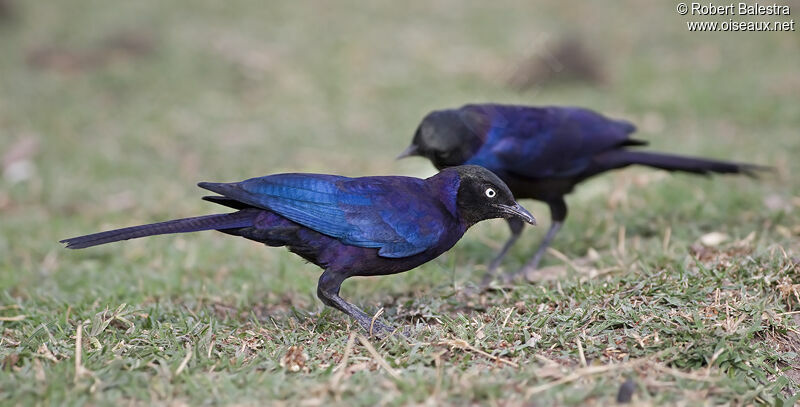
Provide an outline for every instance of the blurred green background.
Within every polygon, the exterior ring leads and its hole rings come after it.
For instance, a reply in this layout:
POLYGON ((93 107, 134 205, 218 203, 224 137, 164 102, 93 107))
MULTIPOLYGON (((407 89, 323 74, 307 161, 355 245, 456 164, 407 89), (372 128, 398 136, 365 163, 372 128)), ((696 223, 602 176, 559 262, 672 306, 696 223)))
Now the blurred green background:
MULTIPOLYGON (((320 172, 352 175, 400 174, 427 177, 435 170, 423 159, 393 160, 408 144, 419 120, 430 110, 473 102, 578 105, 638 124, 637 138, 651 141, 651 149, 773 165, 778 171, 758 181, 732 177, 700 178, 632 168, 589 181, 568 198, 571 214, 554 247, 574 259, 585 255, 591 247, 610 260, 622 226, 639 247, 630 256, 686 263, 690 245, 706 233, 718 231, 736 240, 756 230, 760 250, 779 245, 795 255, 798 251, 800 184, 797 180, 800 118, 800 38, 797 33, 689 33, 685 21, 711 19, 679 15, 671 2, 410 1, 406 2, 120 1, 5 1, 0 11, 0 150, 3 154, 0 193, 0 302, 6 315, 26 314, 26 321, 0 323, 9 338, 27 338, 28 351, 0 342, 0 355, 35 351, 44 325, 61 332, 65 353, 77 319, 126 303, 176 324, 186 317, 186 307, 205 316, 218 303, 246 311, 254 308, 286 330, 294 312, 316 313, 323 308, 314 295, 319 270, 285 251, 211 233, 143 239, 76 252, 64 250, 57 240, 105 229, 215 212, 220 209, 202 201, 197 181, 232 181, 279 172, 320 172), (670 226, 675 252, 659 252, 665 228, 670 226)), ((417 270, 395 276, 346 282, 342 295, 374 313, 376 305, 414 296, 432 301, 455 287, 474 283, 508 233, 503 221, 478 224, 451 252, 417 270)), ((41 397, 64 401, 94 392, 49 386, 6 394, 11 402, 41 397)), ((509 268, 520 266, 543 234, 543 227, 528 230, 505 264, 509 268)), ((132 400, 192 398, 185 387, 158 397, 123 391, 132 400)), ((545 205, 524 202, 540 220, 550 219, 545 205)), ((36 373, 26 369, 6 383, 21 386, 36 373)), ((51 367, 56 375, 70 373, 67 362, 51 367)), ((342 325, 350 322, 333 313, 326 317, 342 325)), ((313 325, 316 315, 299 318, 313 325)), ((18 365, 32 369, 24 356, 18 365)), ((179 361, 183 346, 173 348, 179 361)), ((549 255, 546 264, 561 264, 549 255)))

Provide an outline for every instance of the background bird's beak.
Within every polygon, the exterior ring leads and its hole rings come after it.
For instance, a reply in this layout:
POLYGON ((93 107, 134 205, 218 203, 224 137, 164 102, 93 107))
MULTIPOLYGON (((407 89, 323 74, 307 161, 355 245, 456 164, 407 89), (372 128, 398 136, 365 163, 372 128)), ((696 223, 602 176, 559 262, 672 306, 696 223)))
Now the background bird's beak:
POLYGON ((511 207, 510 205, 496 204, 494 206, 501 210, 504 213, 520 218, 526 222, 532 225, 536 225, 536 221, 533 215, 527 210, 517 203, 511 207))
POLYGON ((413 144, 412 144, 395 158, 398 159, 398 160, 404 158, 411 156, 419 155, 418 152, 419 149, 417 145, 413 144))

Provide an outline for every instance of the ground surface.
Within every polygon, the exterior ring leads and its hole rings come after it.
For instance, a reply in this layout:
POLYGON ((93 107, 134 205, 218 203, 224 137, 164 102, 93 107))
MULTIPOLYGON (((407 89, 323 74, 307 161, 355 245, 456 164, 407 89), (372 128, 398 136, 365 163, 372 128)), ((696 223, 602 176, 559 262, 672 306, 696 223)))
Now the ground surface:
MULTIPOLYGON (((798 129, 800 125, 800 44, 796 33, 690 33, 671 3, 656 6, 633 1, 568 3, 423 1, 384 3, 350 1, 331 3, 236 1, 232 2, 95 1, 5 2, 0 25, 0 150, 4 154, 0 199, 0 404, 202 404, 206 403, 334 405, 469 404, 507 405, 612 404, 624 382, 641 404, 768 403, 793 400, 800 390, 798 315, 800 308, 800 198, 798 129), (201 200, 196 181, 230 181, 282 171, 430 175, 434 170, 423 160, 392 161, 408 143, 418 120, 429 110, 474 101, 583 105, 635 122, 654 149, 772 164, 778 171, 759 180, 729 177, 707 179, 632 168, 590 181, 569 197, 570 216, 535 283, 477 295, 467 293, 509 232, 500 220, 477 225, 449 254, 405 275, 347 281, 342 295, 392 324, 413 327, 411 338, 362 341, 358 327, 314 298, 319 270, 287 252, 211 232, 138 240, 78 252, 63 250, 58 239, 105 229, 207 213, 219 209, 201 200), (555 66, 600 83, 538 79, 524 86, 531 60, 565 36, 582 40, 603 72, 571 67, 569 51, 558 51, 555 66)), ((549 213, 541 204, 525 201, 544 226, 528 230, 505 263, 507 270, 519 267, 544 233, 549 213)))

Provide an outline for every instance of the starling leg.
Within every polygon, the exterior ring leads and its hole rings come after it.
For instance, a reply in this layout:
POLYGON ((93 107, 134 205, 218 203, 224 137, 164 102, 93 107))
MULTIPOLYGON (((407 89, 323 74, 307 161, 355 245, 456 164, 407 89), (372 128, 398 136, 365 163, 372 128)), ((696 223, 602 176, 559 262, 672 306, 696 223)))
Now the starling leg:
POLYGON ((373 318, 354 305, 342 299, 339 295, 341 284, 347 277, 333 272, 329 270, 325 270, 321 276, 318 283, 317 292, 318 298, 326 305, 334 308, 346 314, 358 322, 369 334, 378 336, 387 335, 393 332, 393 329, 377 320, 373 322, 373 318))
POLYGON ((562 226, 567 214, 567 207, 563 198, 547 202, 550 208, 552 223, 545 237, 539 246, 533 257, 518 271, 504 275, 503 282, 507 284, 520 276, 524 276, 529 272, 537 269, 541 260, 547 249, 562 226))
POLYGON ((544 254, 557 233, 561 228, 563 224, 562 222, 553 222, 544 239, 541 243, 534 256, 517 272, 506 274, 504 277, 504 283, 509 283, 518 277, 526 275, 529 272, 538 269, 538 266, 544 254))
POLYGON ((508 224, 511 231, 511 235, 495 258, 491 262, 486 273, 483 278, 482 285, 485 286, 489 284, 495 276, 497 269, 510 249, 516 242, 519 238, 524 227, 524 223, 522 220, 515 218, 507 219, 508 224))

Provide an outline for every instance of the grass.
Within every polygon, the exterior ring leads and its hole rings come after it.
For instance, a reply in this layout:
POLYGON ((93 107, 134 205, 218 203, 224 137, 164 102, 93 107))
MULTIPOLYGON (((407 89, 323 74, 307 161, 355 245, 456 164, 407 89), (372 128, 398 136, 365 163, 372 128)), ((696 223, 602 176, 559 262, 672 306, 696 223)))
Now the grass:
MULTIPOLYGON (((800 183, 796 179, 800 117, 797 46, 795 33, 689 33, 671 5, 653 6, 632 1, 564 6, 557 4, 417 2, 382 5, 348 1, 335 4, 198 1, 189 6, 175 2, 75 0, 50 4, 16 1, 11 19, 0 20, 0 147, 6 155, 0 193, 0 404, 175 404, 400 405, 405 404, 578 405, 614 403, 623 382, 639 404, 792 404, 800 394, 800 297, 800 183), (213 233, 145 239, 76 252, 63 250, 58 239, 109 228, 206 213, 216 209, 201 200, 196 181, 228 181, 283 171, 428 175, 434 172, 424 160, 391 160, 408 143, 418 121, 428 110, 475 101, 582 105, 636 122, 653 149, 771 164, 778 170, 760 180, 733 177, 699 178, 631 168, 588 181, 569 197, 570 215, 535 283, 477 295, 467 293, 508 233, 502 222, 487 222, 473 228, 453 250, 421 268, 401 275, 349 280, 342 296, 396 325, 413 327, 410 339, 362 340, 358 327, 340 314, 324 308, 314 295, 319 270, 289 253, 213 233), (602 63, 607 80, 600 86, 564 82, 519 93, 506 84, 516 66, 550 40, 570 34, 583 38, 602 63), (700 240, 715 231, 729 238, 707 247, 700 240)), ((528 230, 503 265, 509 270, 520 266, 544 234, 542 227, 528 230)), ((544 205, 525 202, 539 219, 548 219, 544 205)))

